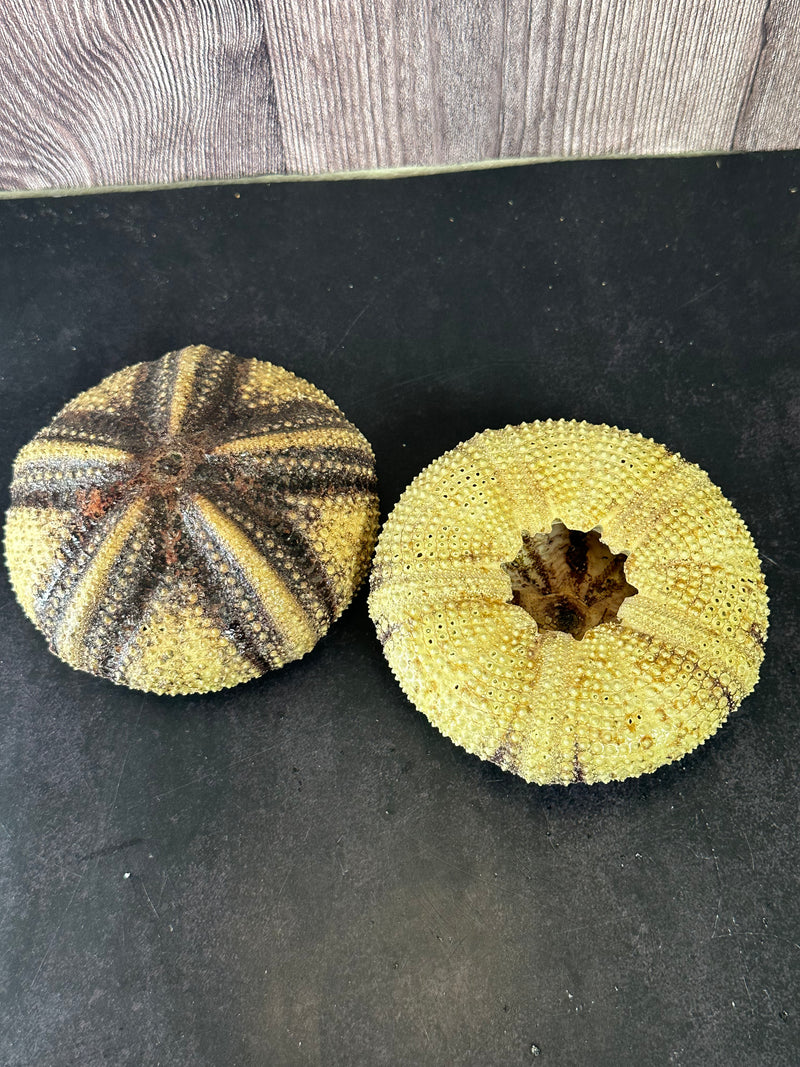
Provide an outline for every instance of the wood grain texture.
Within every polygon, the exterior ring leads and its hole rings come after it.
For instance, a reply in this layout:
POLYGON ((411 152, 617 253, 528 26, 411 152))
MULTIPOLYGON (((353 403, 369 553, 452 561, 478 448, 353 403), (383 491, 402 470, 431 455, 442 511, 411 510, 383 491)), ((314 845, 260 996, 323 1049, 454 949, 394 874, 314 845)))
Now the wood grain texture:
POLYGON ((148 184, 267 175, 310 175, 405 167, 435 167, 529 158, 656 154, 786 148, 800 146, 800 0, 310 0, 6 0, 0 22, 0 188, 10 191, 148 184))

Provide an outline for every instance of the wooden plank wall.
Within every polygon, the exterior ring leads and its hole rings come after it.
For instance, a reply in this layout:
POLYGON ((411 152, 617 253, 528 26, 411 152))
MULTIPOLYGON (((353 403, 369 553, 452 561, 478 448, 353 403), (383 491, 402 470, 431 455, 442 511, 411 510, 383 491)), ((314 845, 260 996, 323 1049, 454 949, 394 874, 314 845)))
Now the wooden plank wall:
POLYGON ((0 20, 0 189, 33 191, 283 174, 308 175, 404 167, 432 167, 526 158, 658 154, 800 147, 800 0, 4 0, 0 20))

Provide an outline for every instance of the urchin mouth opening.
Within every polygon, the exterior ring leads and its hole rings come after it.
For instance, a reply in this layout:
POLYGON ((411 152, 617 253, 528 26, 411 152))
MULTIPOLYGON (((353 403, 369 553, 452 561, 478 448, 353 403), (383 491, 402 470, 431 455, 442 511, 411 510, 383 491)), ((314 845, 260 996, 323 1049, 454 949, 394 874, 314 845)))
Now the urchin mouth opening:
POLYGON ((501 565, 511 581, 512 591, 510 602, 524 609, 536 622, 540 630, 561 631, 580 641, 589 629, 615 619, 624 600, 639 591, 627 581, 624 570, 627 553, 614 553, 601 540, 602 529, 598 526, 588 532, 571 530, 557 518, 548 533, 521 532, 522 548, 514 560, 501 565))
POLYGON ((171 438, 156 445, 146 457, 143 466, 146 479, 155 487, 159 487, 164 491, 171 491, 188 483, 197 469, 203 462, 205 454, 204 449, 205 441, 201 435, 179 439, 171 438))
POLYGON ((176 449, 171 449, 153 461, 152 468, 155 473, 165 478, 177 478, 184 470, 184 455, 176 449))

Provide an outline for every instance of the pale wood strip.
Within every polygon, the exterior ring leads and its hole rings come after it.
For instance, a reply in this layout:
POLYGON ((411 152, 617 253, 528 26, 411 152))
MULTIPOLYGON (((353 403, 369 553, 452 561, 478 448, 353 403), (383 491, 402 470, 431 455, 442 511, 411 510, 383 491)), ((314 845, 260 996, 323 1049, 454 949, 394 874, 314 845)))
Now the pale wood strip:
POLYGON ((734 150, 760 149, 767 150, 795 148, 800 144, 800 2, 785 3, 765 0, 762 22, 759 28, 758 52, 754 61, 752 80, 746 88, 731 144, 734 150))
POLYGON ((4 0, 0 35, 0 189, 14 190, 154 183, 273 174, 321 174, 408 166, 437 167, 502 159, 683 153, 800 146, 800 0, 4 0))
POLYGON ((156 183, 202 177, 278 172, 285 170, 261 7, 255 0, 4 0, 0 35, 0 188, 14 189, 156 183))

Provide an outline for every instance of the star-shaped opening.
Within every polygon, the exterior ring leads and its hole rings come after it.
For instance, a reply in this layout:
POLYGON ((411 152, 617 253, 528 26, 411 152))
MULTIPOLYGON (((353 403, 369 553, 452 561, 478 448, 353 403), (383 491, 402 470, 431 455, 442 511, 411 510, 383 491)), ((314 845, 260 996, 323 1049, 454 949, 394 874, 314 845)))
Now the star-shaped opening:
POLYGON ((601 540, 601 529, 597 527, 587 532, 571 530, 557 518, 548 533, 522 533, 522 548, 513 561, 502 565, 511 580, 512 594, 510 602, 522 608, 532 616, 541 630, 561 631, 580 641, 589 629, 615 619, 624 600, 639 591, 626 580, 624 568, 627 557, 625 553, 614 554, 601 540))

